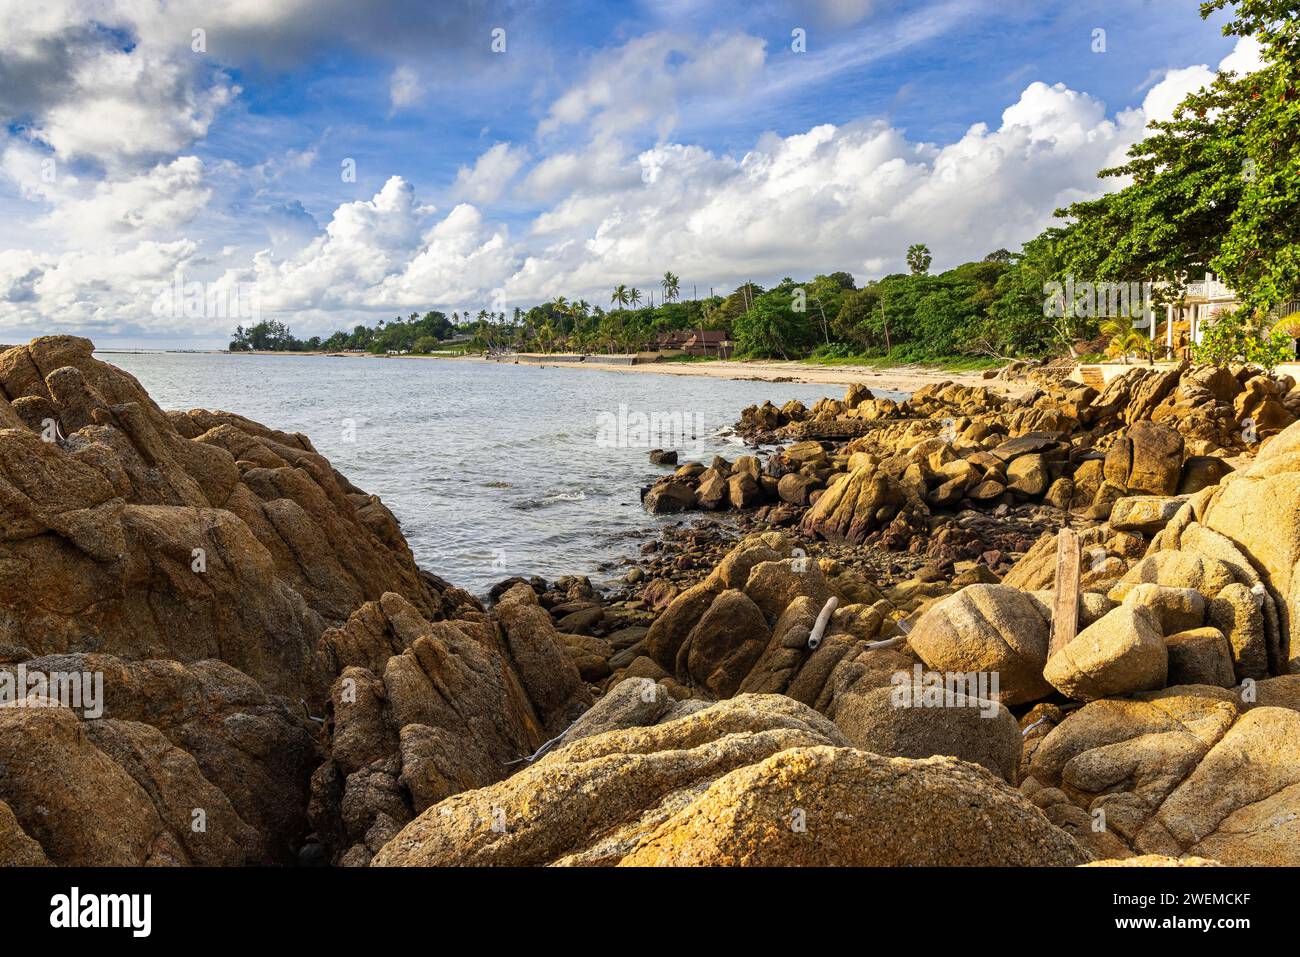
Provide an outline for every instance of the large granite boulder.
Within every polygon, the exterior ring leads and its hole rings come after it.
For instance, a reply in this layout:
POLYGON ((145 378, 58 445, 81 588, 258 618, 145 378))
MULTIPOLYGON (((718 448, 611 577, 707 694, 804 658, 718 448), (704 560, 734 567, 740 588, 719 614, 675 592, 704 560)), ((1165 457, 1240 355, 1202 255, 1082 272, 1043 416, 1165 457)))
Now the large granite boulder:
POLYGON ((887 757, 923 758, 938 755, 949 755, 981 766, 1011 784, 1016 783, 1021 754, 1022 735, 1016 720, 1003 705, 960 693, 938 698, 937 703, 929 704, 908 685, 894 685, 857 693, 842 694, 835 699, 834 721, 855 747, 887 757))
POLYGON ((936 602, 923 614, 908 636, 909 645, 932 671, 998 673, 1001 703, 1010 705, 1027 703, 1049 695, 1053 687, 1043 678, 1043 668, 1046 663, 1050 626, 1039 605, 1030 594, 1011 587, 999 585, 970 585, 951 596, 936 602))
POLYGON ((1060 692, 1077 700, 1088 701, 1165 687, 1168 665, 1168 654, 1157 615, 1145 606, 1122 604, 1081 631, 1069 642, 1054 652, 1047 662, 1042 676, 1060 692))
POLYGON ((862 543, 868 533, 889 523, 906 502, 906 493, 898 481, 887 473, 872 466, 864 466, 852 471, 826 489, 802 519, 801 528, 806 534, 836 542, 862 543))
POLYGON ((1098 700, 1068 715, 1043 738, 1033 753, 1022 788, 1057 823, 1091 843, 1099 834, 1114 851, 1106 857, 1152 854, 1204 857, 1232 865, 1297 865, 1300 856, 1300 713, 1292 708, 1249 704, 1227 689, 1190 687, 1147 694, 1140 700, 1098 700))
POLYGON ((816 712, 784 696, 743 695, 679 717, 670 712, 660 723, 587 737, 546 755, 526 770, 492 787, 462 793, 431 807, 402 830, 375 856, 374 866, 582 864, 669 865, 875 865, 930 864, 1075 865, 1092 858, 1074 840, 1053 826, 1027 801, 984 769, 951 758, 891 759, 851 749, 839 730, 816 712))
POLYGON ((346 666, 334 684, 326 726, 327 760, 313 773, 310 814, 315 830, 335 864, 363 866, 399 828, 431 804, 459 791, 496 782, 518 767, 546 741, 566 732, 591 704, 590 695, 551 620, 526 582, 512 586, 496 603, 496 617, 430 622, 396 596, 387 596, 378 608, 362 607, 353 619, 382 620, 386 647, 402 649, 387 656, 377 672, 360 664, 346 666))

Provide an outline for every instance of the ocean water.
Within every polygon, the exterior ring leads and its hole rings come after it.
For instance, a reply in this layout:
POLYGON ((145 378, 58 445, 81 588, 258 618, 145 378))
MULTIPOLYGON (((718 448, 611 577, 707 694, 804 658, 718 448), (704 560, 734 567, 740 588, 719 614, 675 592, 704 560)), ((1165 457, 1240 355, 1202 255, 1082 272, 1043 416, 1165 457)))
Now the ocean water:
POLYGON ((650 448, 678 448, 680 461, 743 454, 741 446, 716 434, 736 421, 742 407, 769 399, 778 404, 797 398, 809 404, 827 395, 843 396, 839 386, 760 382, 463 361, 168 353, 101 353, 99 357, 135 375, 164 410, 207 408, 236 412, 275 429, 303 433, 354 485, 379 496, 396 515, 420 566, 478 594, 506 576, 584 574, 599 584, 622 573, 613 565, 673 517, 650 516, 640 506, 639 490, 668 470, 648 463, 650 448))

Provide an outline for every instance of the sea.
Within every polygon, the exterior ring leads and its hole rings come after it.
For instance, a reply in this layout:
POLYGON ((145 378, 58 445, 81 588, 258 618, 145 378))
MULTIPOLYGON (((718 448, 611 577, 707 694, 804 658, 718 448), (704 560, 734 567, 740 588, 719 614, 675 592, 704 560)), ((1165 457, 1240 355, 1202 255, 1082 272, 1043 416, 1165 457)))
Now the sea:
POLYGON ((676 449, 680 462, 744 455, 747 450, 727 432, 746 405, 798 399, 809 405, 827 395, 842 397, 842 386, 744 381, 703 376, 666 375, 462 360, 148 352, 101 352, 98 357, 135 375, 164 410, 217 409, 238 413, 275 429, 303 433, 355 486, 379 496, 395 514, 420 566, 478 595, 510 575, 587 575, 600 586, 623 576, 627 560, 667 522, 689 521, 694 515, 653 516, 642 510, 640 490, 670 470, 649 462, 651 448, 676 449))

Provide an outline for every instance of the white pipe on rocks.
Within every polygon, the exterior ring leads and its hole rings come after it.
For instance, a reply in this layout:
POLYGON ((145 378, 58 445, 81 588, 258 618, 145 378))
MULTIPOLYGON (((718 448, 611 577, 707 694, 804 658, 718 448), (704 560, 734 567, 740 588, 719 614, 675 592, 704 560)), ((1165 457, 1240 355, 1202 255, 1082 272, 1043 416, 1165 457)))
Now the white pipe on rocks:
POLYGON ((808 639, 807 645, 810 650, 815 650, 820 644, 831 617, 838 604, 838 599, 832 595, 826 602, 816 621, 808 639))

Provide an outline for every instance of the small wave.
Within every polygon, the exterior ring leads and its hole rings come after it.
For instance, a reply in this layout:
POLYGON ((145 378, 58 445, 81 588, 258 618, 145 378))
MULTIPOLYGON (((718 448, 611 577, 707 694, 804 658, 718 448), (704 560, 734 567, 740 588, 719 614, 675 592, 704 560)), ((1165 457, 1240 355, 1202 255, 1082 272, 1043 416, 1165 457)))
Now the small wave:
POLYGON ((581 501, 587 498, 585 491, 577 491, 568 493, 556 493, 547 497, 542 501, 581 501))
POLYGON ((538 499, 529 499, 515 504, 511 507, 520 510, 532 510, 569 502, 584 501, 588 498, 584 490, 569 492, 560 492, 549 494, 538 499))

